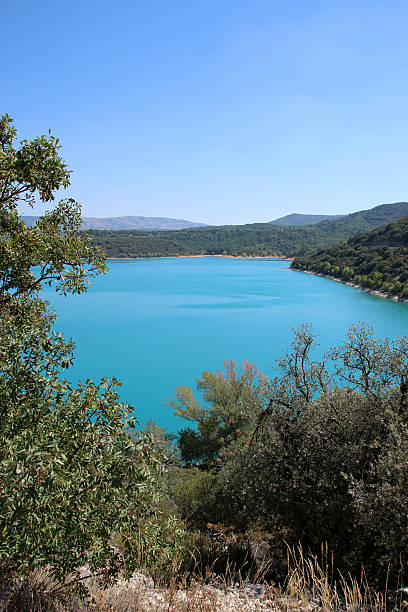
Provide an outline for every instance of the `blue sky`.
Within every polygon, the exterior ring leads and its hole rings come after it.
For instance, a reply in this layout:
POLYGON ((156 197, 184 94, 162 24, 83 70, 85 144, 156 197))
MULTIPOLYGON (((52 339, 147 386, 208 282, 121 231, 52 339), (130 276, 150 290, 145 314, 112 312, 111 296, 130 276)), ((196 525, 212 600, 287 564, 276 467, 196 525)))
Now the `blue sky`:
POLYGON ((31 138, 50 129, 62 141, 62 155, 74 172, 68 194, 83 203, 83 214, 90 216, 144 215, 175 217, 216 224, 267 221, 289 213, 346 213, 381 203, 408 199, 408 36, 408 1, 345 0, 197 0, 35 1, 22 0, 2 4, 2 79, 0 111, 13 116, 21 137, 31 138))

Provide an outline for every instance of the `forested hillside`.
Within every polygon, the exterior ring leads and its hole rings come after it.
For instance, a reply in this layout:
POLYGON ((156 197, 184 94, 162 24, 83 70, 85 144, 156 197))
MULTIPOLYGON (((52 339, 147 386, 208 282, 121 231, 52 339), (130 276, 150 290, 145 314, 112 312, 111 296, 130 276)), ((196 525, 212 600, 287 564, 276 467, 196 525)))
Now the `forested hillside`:
POLYGON ((147 257, 189 255, 211 255, 220 254, 238 256, 284 256, 293 257, 307 254, 313 250, 341 242, 357 234, 370 230, 408 214, 408 202, 381 205, 369 210, 361 211, 330 221, 323 221, 315 225, 303 227, 281 227, 268 223, 230 226, 195 228, 173 231, 144 232, 140 231, 91 231, 90 235, 94 244, 104 248, 108 257, 147 257))
POLYGON ((292 264, 292 269, 312 271, 354 283, 362 287, 402 297, 408 299, 408 215, 399 220, 364 234, 356 236, 348 240, 347 244, 334 245, 307 256, 296 258, 292 264))
POLYGON ((300 226, 313 225, 325 220, 333 220, 341 217, 344 215, 329 215, 307 214, 300 214, 294 213, 282 217, 269 222, 269 223, 273 225, 286 226, 300 226))

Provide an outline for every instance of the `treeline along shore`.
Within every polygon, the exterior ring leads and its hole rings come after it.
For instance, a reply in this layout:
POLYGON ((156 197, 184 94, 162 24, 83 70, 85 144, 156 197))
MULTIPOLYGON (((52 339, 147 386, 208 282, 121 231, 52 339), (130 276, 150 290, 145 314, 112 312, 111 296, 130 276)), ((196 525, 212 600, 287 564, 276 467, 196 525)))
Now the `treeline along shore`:
POLYGON ((95 230, 89 232, 91 243, 104 249, 109 258, 189 257, 208 256, 223 256, 243 258, 270 257, 294 260, 291 265, 291 269, 315 273, 369 291, 381 296, 402 300, 408 300, 408 202, 386 204, 331 220, 326 220, 313 225, 288 227, 272 225, 268 223, 233 226, 193 228, 176 231, 115 231, 95 230))
POLYGON ((386 297, 393 297, 403 300, 408 300, 408 215, 401 219, 371 231, 351 238, 345 243, 318 250, 302 257, 295 258, 291 265, 292 269, 312 272, 348 283, 386 297))

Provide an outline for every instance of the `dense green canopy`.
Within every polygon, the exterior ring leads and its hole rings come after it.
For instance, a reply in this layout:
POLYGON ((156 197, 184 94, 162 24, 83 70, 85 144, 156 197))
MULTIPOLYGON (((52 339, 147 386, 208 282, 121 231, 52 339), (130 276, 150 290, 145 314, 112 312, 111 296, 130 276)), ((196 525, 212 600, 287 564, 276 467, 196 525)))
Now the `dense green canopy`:
POLYGON ((361 287, 379 291, 404 298, 408 298, 408 216, 397 221, 369 232, 353 237, 346 243, 319 250, 309 255, 297 258, 292 262, 292 268, 298 270, 307 270, 351 282, 361 287))

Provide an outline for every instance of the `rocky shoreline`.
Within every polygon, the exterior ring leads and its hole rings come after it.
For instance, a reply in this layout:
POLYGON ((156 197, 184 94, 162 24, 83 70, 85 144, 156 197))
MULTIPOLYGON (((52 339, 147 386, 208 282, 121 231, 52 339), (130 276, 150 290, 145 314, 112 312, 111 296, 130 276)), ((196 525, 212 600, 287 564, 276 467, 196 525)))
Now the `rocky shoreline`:
POLYGON ((365 292, 370 293, 378 297, 389 299, 399 302, 408 303, 408 299, 400 297, 400 296, 378 290, 368 288, 355 283, 338 278, 331 275, 328 275, 310 270, 292 269, 293 271, 316 275, 325 278, 329 279, 360 290, 365 292))

